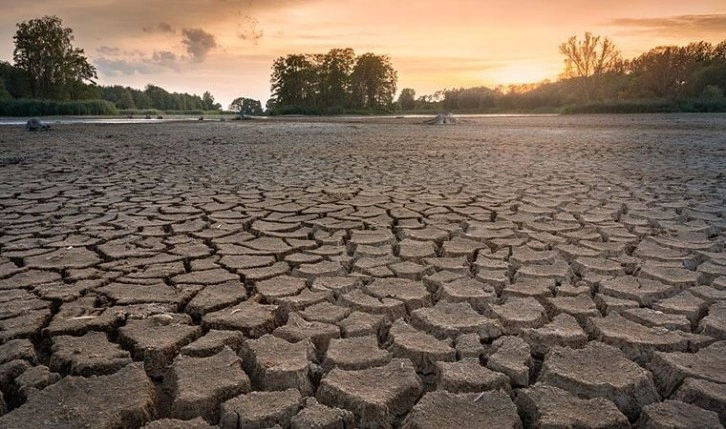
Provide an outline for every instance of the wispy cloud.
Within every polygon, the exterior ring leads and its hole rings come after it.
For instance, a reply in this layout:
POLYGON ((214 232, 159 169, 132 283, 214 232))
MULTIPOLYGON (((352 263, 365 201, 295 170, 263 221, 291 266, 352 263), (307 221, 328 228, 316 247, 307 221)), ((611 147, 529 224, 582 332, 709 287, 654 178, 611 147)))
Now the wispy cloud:
POLYGON ((706 14, 704 15, 685 15, 657 18, 620 18, 609 21, 606 25, 618 27, 624 27, 635 33, 659 36, 695 36, 703 38, 707 34, 711 36, 720 36, 726 39, 726 14, 706 14))
POLYGON ((96 50, 99 54, 104 55, 117 56, 121 54, 121 49, 117 47, 111 47, 104 45, 99 47, 96 50))
POLYGON ((142 28, 142 31, 146 33, 175 33, 176 31, 172 26, 172 25, 166 22, 161 22, 154 26, 146 26, 142 28))
POLYGON ((249 16, 245 16, 243 22, 237 23, 237 34, 240 39, 250 41, 256 45, 259 40, 263 37, 264 32, 259 26, 259 21, 255 18, 249 16))
POLYGON ((101 74, 108 76, 131 75, 138 74, 142 75, 160 73, 171 70, 178 72, 183 61, 178 55, 170 51, 155 51, 150 56, 138 50, 128 51, 124 51, 116 47, 102 46, 96 50, 101 55, 93 60, 101 74))
POLYGON ((99 57, 94 60, 94 62, 101 74, 107 76, 131 75, 140 74, 145 75, 159 73, 162 69, 154 64, 141 61, 135 61, 124 59, 114 59, 103 57, 99 57))
POLYGON ((179 70, 179 57, 174 53, 170 51, 154 51, 151 57, 151 62, 157 65, 175 70, 179 70))

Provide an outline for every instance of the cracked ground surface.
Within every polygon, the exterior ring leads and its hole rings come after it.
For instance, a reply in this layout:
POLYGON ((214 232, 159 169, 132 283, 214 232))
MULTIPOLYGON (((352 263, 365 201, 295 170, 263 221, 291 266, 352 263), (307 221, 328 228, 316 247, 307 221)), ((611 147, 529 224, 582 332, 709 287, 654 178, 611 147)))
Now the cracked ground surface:
POLYGON ((477 118, 449 127, 423 126, 413 119, 270 120, 239 123, 177 123, 134 125, 67 125, 39 134, 6 127, 0 133, 0 428, 123 428, 582 427, 721 427, 726 421, 726 138, 724 115, 608 116, 477 118))

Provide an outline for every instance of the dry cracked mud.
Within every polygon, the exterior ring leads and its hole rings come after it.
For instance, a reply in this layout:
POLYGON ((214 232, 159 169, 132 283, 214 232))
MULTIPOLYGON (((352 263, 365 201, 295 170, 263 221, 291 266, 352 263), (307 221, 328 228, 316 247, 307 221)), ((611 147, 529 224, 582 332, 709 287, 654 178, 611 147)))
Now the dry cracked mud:
POLYGON ((726 422, 726 119, 723 115, 646 115, 642 116, 483 117, 466 119, 451 127, 426 127, 417 119, 273 119, 240 123, 203 121, 132 125, 61 125, 41 134, 0 127, 0 428, 359 428, 566 427, 589 428, 668 427, 722 427, 726 422))

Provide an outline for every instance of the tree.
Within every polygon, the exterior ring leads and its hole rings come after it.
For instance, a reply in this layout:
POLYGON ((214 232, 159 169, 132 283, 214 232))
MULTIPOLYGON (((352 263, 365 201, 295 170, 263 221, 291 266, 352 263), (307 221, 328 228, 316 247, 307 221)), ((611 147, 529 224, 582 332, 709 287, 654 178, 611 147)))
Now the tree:
POLYGON ((565 78, 577 78, 582 82, 587 102, 592 98, 602 76, 606 73, 622 69, 622 61, 621 54, 610 39, 599 36, 593 36, 591 32, 586 32, 582 41, 573 35, 568 41, 559 45, 559 51, 565 58, 564 62, 565 68, 563 74, 565 78))
POLYGON ((136 107, 133 97, 131 93, 128 88, 124 88, 120 95, 119 100, 115 104, 118 109, 135 109, 136 107))
POLYGON ((356 58, 353 49, 349 48, 343 49, 332 49, 326 54, 320 57, 319 62, 320 96, 320 103, 324 106, 329 108, 338 106, 342 107, 349 104, 349 99, 351 80, 351 75, 356 58))
POLYGON ((3 101, 10 100, 13 98, 9 91, 7 91, 4 80, 0 80, 0 101, 3 101))
POLYGON ((178 108, 171 94, 162 88, 148 83, 144 92, 150 98, 151 102, 151 107, 155 109, 162 110, 174 110, 178 108))
POLYGON ((206 110, 220 110, 221 108, 221 104, 217 103, 216 103, 214 98, 209 91, 205 91, 203 94, 202 99, 204 105, 203 109, 206 110))
POLYGON ((389 57, 384 55, 382 56, 371 53, 366 53, 358 58, 354 67, 352 75, 352 84, 354 104, 358 107, 367 108, 378 108, 386 106, 392 103, 396 90, 397 78, 397 73, 393 68, 389 57))
POLYGON ((4 86, 10 95, 15 99, 22 98, 31 98, 32 96, 29 82, 26 73, 21 69, 12 65, 9 63, 4 61, 0 61, 0 80, 4 81, 4 86))
POLYGON ((246 115, 260 115, 264 113, 262 108, 261 101, 243 97, 239 97, 234 99, 230 105, 229 110, 238 112, 239 114, 246 115))
POLYGON ((713 48, 712 55, 712 60, 719 61, 726 61, 726 39, 718 44, 713 48))
POLYGON ((288 106, 296 108, 312 107, 315 105, 316 81, 317 70, 311 56, 298 54, 277 58, 273 64, 273 71, 271 79, 271 89, 272 95, 277 101, 278 106, 288 106))
POLYGON ((133 96, 134 103, 138 109, 152 109, 153 105, 151 98, 144 92, 136 89, 130 89, 133 96))
POLYGON ((638 79, 639 86, 646 96, 667 97, 676 97, 680 95, 690 75, 691 61, 685 49, 677 46, 659 46, 639 56, 631 62, 631 70, 638 79))
POLYGON ((33 19, 17 24, 18 29, 14 37, 15 48, 13 54, 15 65, 27 73, 33 98, 54 98, 59 99, 69 96, 73 98, 78 97, 79 85, 86 81, 92 81, 97 76, 95 67, 90 64, 84 54, 83 49, 73 47, 72 43, 74 39, 71 28, 62 27, 62 20, 55 16, 47 16, 37 19, 33 19))
POLYGON ((398 101, 399 106, 401 110, 411 110, 415 109, 416 105, 416 98, 415 100, 416 93, 414 89, 410 88, 404 88, 399 96, 398 101))

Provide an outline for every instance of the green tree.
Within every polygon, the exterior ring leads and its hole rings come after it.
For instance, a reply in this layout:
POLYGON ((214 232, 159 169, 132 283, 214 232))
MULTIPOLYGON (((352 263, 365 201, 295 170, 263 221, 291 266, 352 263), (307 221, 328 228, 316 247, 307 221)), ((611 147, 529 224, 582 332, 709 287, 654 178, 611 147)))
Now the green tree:
POLYGON ((391 107, 396 90, 397 75, 390 63, 390 58, 369 53, 357 58, 351 48, 329 50, 328 54, 295 54, 277 58, 273 63, 271 79, 271 87, 272 97, 267 104, 271 113, 312 113, 337 112, 349 107, 370 108, 391 107))
POLYGON ((6 89, 11 96, 16 99, 21 98, 31 98, 32 94, 31 93, 30 84, 28 80, 27 75, 24 71, 19 68, 14 66, 9 63, 4 61, 0 61, 0 81, 3 81, 6 89))
POLYGON ((391 64, 390 57, 383 55, 376 55, 372 53, 367 53, 358 57, 352 73, 352 87, 354 104, 358 107, 374 109, 375 108, 385 107, 391 104, 396 91, 397 79, 397 73, 391 64))
POLYGON ((353 49, 349 48, 343 49, 332 49, 326 54, 319 57, 320 103, 327 108, 336 107, 344 107, 348 105, 350 101, 351 74, 355 63, 356 58, 353 49))
POLYGON ((416 98, 415 100, 416 93, 414 89, 410 88, 404 88, 401 92, 398 99, 398 105, 401 110, 413 110, 416 106, 416 98))
POLYGON ((699 68, 691 75, 692 81, 691 85, 694 94, 699 95, 703 93, 708 87, 715 87, 719 88, 723 91, 726 91, 726 59, 714 59, 710 64, 706 64, 699 68))
POLYGON ((135 109, 136 107, 133 97, 131 93, 128 88, 123 88, 119 100, 115 104, 118 109, 135 109))
POLYGON ((13 98, 9 91, 7 91, 4 80, 0 80, 0 101, 5 101, 10 100, 13 98))
POLYGON ((229 110, 237 112, 244 115, 260 115, 264 113, 262 108, 261 101, 243 97, 239 97, 234 99, 230 105, 229 110))
POLYGON ((138 109, 152 109, 153 105, 151 98, 144 92, 136 89, 130 89, 133 96, 134 103, 138 109))
POLYGON ((666 97, 677 97, 681 95, 691 73, 692 62, 685 48, 676 46, 658 46, 632 60, 630 67, 632 72, 636 76, 640 94, 645 96, 666 97))
POLYGON ((101 98, 115 104, 118 109, 135 109, 136 105, 134 101, 131 88, 116 85, 114 86, 107 86, 102 88, 101 98))
POLYGON ((278 106, 277 100, 273 97, 267 100, 265 106, 266 111, 271 114, 277 110, 278 106))
POLYGON ((220 110, 221 108, 221 104, 215 102, 215 100, 211 93, 209 91, 205 91, 203 94, 202 98, 203 104, 203 110, 220 110))
POLYGON ((586 31, 583 40, 579 40, 575 35, 559 46, 559 52, 565 57, 563 77, 568 78, 574 78, 579 80, 582 84, 586 101, 590 101, 594 97, 600 83, 602 76, 609 72, 623 71, 623 63, 621 54, 612 41, 608 37, 595 36, 586 31))
POLYGON ((144 92, 148 96, 151 101, 151 107, 155 109, 162 110, 176 110, 177 106, 171 94, 162 88, 148 83, 144 92))
POLYGON ((84 54, 83 49, 75 48, 72 44, 74 37, 70 28, 63 27, 61 19, 55 16, 45 16, 45 17, 22 22, 17 25, 18 29, 14 37, 15 48, 13 54, 15 65, 26 72, 30 83, 31 93, 34 98, 53 98, 60 99, 69 96, 73 98, 78 96, 80 85, 85 81, 90 81, 97 77, 95 67, 90 64, 84 54))
POLYGON ((273 64, 273 70, 271 78, 271 89, 272 95, 276 100, 278 106, 286 106, 296 108, 314 107, 315 103, 317 70, 314 62, 310 55, 296 54, 277 58, 273 64))

